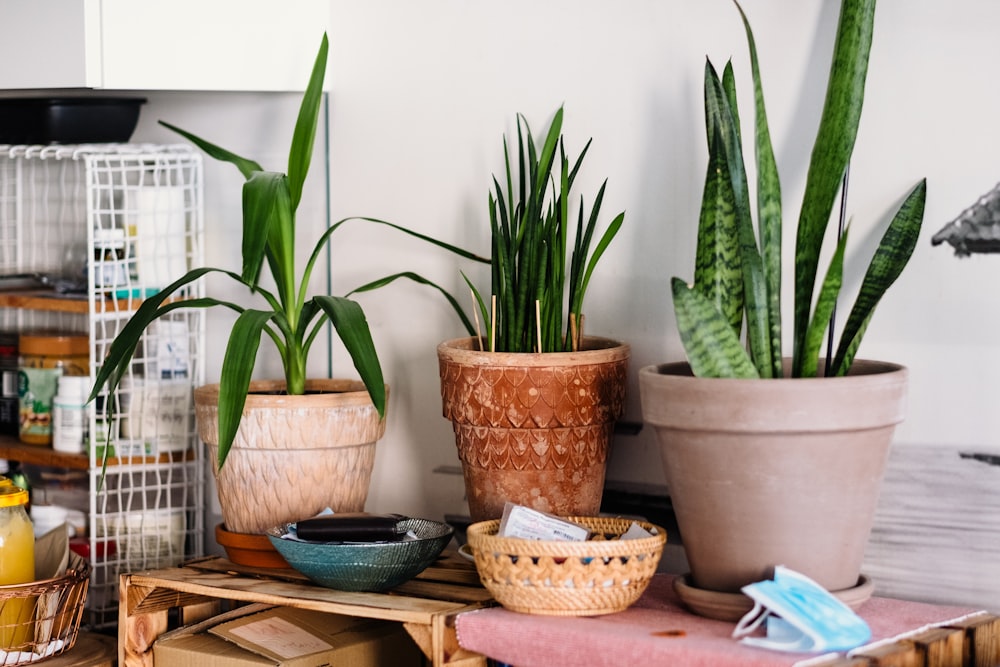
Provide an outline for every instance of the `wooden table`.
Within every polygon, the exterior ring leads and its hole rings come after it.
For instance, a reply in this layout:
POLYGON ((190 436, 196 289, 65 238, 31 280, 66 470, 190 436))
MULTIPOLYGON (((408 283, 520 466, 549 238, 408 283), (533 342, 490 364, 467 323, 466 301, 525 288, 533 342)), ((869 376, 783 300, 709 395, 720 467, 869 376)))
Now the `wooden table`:
POLYGON ((241 603, 261 603, 279 606, 289 606, 351 616, 400 622, 435 667, 486 667, 486 658, 459 647, 455 633, 454 620, 457 614, 494 604, 490 595, 480 584, 474 565, 449 550, 438 562, 410 581, 386 593, 363 593, 339 591, 315 585, 293 569, 272 570, 238 566, 223 558, 211 557, 187 563, 179 567, 122 575, 120 581, 119 632, 118 651, 119 667, 154 666, 152 643, 167 630, 171 610, 178 610, 178 623, 183 626, 218 614, 223 600, 241 603))

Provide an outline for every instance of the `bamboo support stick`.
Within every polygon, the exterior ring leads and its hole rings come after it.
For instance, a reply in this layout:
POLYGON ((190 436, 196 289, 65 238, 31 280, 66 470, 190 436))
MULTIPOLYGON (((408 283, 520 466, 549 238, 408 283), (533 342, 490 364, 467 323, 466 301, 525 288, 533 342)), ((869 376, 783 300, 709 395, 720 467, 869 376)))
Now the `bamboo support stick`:
POLYGON ((541 320, 540 313, 540 300, 536 300, 535 303, 536 326, 536 330, 537 352, 541 353, 543 351, 542 346, 541 324, 540 321, 541 320))
POLYGON ((496 306, 497 298, 495 294, 491 298, 491 322, 490 351, 495 353, 496 327, 496 306))

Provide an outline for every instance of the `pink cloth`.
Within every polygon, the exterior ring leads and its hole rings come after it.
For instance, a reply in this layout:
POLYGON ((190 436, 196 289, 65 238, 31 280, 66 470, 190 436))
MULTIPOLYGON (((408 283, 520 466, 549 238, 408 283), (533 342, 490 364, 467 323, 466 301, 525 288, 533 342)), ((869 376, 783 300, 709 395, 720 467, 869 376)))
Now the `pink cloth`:
MULTIPOLYGON (((458 615, 456 626, 459 644, 464 648, 517 667, 623 667, 627 665, 652 664, 717 667, 731 664, 752 667, 787 667, 816 655, 781 653, 743 646, 730 636, 736 624, 702 618, 685 610, 672 588, 673 575, 657 574, 640 600, 624 612, 596 617, 564 617, 521 614, 496 607, 458 615)), ((874 641, 891 638, 931 625, 939 625, 976 612, 970 608, 945 606, 873 597, 857 611, 870 626, 874 641)))

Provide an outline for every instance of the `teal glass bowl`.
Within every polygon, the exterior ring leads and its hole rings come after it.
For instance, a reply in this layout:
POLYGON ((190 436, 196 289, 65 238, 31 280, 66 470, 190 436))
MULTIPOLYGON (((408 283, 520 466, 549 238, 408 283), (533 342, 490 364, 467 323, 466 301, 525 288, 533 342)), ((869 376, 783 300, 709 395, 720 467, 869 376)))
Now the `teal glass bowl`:
POLYGON ((401 521, 399 526, 417 537, 393 542, 310 542, 283 538, 289 531, 290 523, 272 528, 266 533, 275 548, 293 568, 321 586, 344 591, 378 592, 393 588, 415 577, 437 559, 453 536, 453 528, 448 524, 425 519, 414 518, 401 521))

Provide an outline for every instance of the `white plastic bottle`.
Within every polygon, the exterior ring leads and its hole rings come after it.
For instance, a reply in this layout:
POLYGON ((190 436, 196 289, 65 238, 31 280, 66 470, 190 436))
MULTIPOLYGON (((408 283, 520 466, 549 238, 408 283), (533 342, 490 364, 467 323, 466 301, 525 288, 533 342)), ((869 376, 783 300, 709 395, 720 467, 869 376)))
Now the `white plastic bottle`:
POLYGON ((89 376, 76 376, 64 375, 59 377, 57 393, 54 397, 52 414, 53 424, 53 435, 52 446, 54 450, 66 453, 83 453, 88 429, 88 418, 86 405, 90 380, 89 376))

